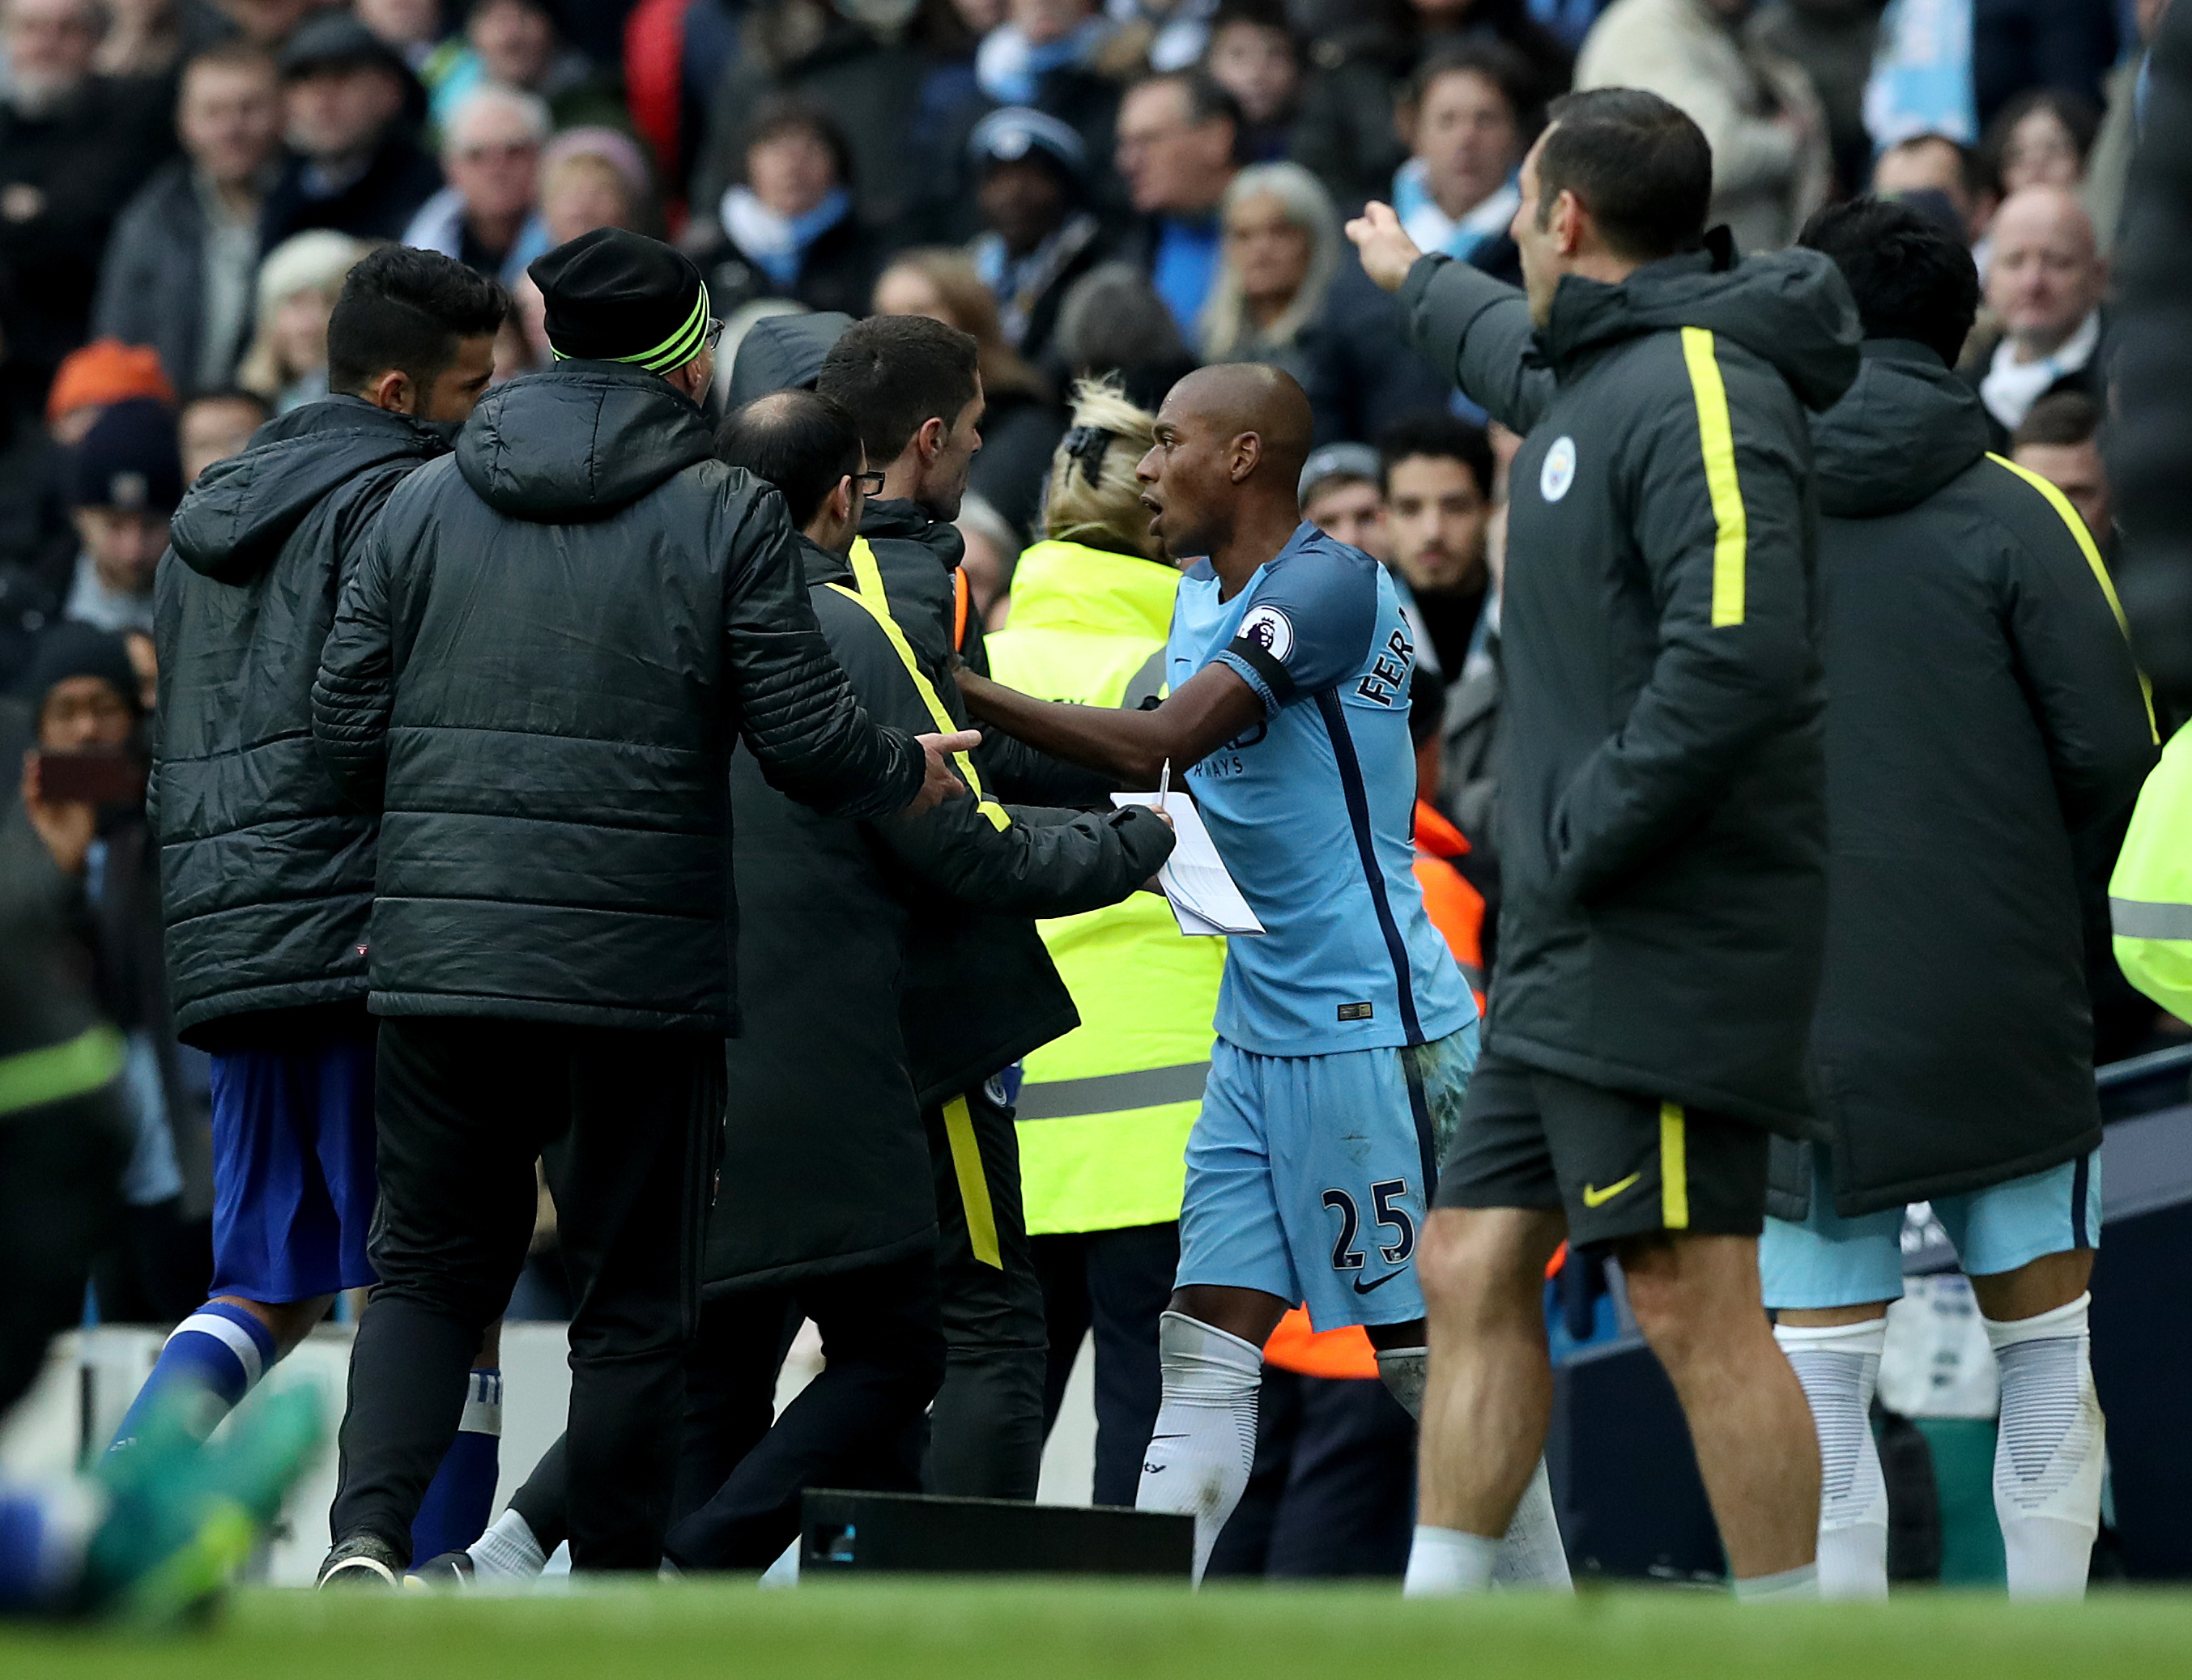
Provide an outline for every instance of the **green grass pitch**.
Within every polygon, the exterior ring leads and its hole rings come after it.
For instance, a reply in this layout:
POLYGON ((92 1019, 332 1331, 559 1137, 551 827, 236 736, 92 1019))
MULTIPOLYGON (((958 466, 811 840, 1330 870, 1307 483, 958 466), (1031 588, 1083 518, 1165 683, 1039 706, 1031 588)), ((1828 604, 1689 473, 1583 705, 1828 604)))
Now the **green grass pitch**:
POLYGON ((108 1630, 12 1630, 0 1634, 0 1675, 15 1680, 112 1676, 140 1680, 657 1680, 691 1675, 757 1680, 1397 1680, 1451 1676, 1476 1680, 1714 1680, 1728 1675, 1791 1680, 2058 1680, 2086 1676, 2192 1676, 2192 1594, 2115 1591, 2080 1606, 2011 1606, 1997 1596, 1914 1592, 1888 1604, 1744 1610, 1712 1593, 1635 1589, 1585 1592, 1573 1602, 1516 1597, 1403 1604, 1392 1589, 1221 1587, 1192 1597, 1180 1589, 1140 1586, 899 1579, 888 1583, 831 1582, 777 1593, 719 1584, 635 1585, 517 1598, 243 1592, 208 1629, 156 1639, 108 1630))

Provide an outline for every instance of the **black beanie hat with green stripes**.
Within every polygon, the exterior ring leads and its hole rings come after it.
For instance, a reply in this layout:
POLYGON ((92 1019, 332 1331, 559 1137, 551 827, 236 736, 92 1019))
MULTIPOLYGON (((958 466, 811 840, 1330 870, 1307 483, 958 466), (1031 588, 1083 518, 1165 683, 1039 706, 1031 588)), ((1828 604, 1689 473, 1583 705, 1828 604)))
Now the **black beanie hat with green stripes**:
POLYGON ((690 259, 665 243, 622 229, 602 227, 542 254, 527 271, 544 295, 545 332, 555 358, 620 362, 653 373, 667 373, 693 360, 704 345, 710 301, 699 270, 690 259))

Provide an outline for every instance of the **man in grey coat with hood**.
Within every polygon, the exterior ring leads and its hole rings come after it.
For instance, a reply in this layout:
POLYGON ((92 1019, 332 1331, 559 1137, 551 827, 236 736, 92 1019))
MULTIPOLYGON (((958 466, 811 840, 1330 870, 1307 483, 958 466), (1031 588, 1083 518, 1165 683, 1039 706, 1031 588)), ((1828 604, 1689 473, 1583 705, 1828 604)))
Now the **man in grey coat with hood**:
POLYGON ((1505 891, 1487 1037, 1418 1257, 1430 1313, 1419 1520, 1407 1575, 1412 1592, 1481 1590, 1544 1441, 1552 1392, 1540 1302, 1543 1267, 1561 1239, 1619 1256, 1637 1321, 1677 1391, 1739 1597, 1814 1597, 1818 1458, 1801 1387, 1771 1340, 1755 1276, 1771 1134, 1809 1135, 1803 1064, 1824 935, 1825 817, 1812 588, 1817 532, 1805 413, 1835 401, 1856 372, 1855 310, 1833 265, 1805 251, 1737 261, 1723 228, 1705 233, 1712 157, 1697 126, 1656 94, 1607 88, 1562 99, 1524 165, 1515 223, 1527 294, 1414 248, 1385 206, 1350 227, 1371 277, 1399 292, 1412 342, 1525 442, 1513 465, 1504 629, 1507 689, 1499 840, 1505 891))
POLYGON ((1905 1203, 1927 1199, 1956 1247, 2000 1366, 2001 1406, 1994 1488, 2012 1597, 2074 1596, 2082 1591, 2099 1517, 2105 1434, 2089 1360, 2088 1285, 2099 1233, 2101 1139, 2075 840, 2128 807, 2156 755, 2155 725, 2098 550, 2069 503, 2048 482, 1988 451, 1987 413, 1949 367, 1972 322, 1979 288, 1970 254, 1909 207, 1866 198, 1821 212, 1801 240, 1835 260, 1854 292, 1865 332, 1861 372, 1846 397, 1812 421, 1820 499, 1830 891, 1826 962, 1812 1039, 1822 1142, 1777 1156, 1775 1207, 1761 1247, 1764 1299, 1812 1406, 1825 1466, 1818 1561, 1828 1597, 1887 1596, 1887 1501, 1868 1418, 1891 1301, 1902 1296, 1900 1238, 1905 1203))

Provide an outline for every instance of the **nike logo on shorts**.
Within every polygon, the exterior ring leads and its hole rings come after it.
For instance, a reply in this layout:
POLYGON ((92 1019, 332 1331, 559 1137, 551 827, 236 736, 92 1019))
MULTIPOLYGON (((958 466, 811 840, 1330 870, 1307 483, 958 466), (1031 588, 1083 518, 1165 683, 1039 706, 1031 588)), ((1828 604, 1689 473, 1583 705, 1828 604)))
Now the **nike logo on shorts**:
POLYGON ((1373 1282, 1366 1284, 1359 1280, 1354 1281, 1353 1287, 1357 1295, 1366 1295, 1379 1288, 1394 1279, 1403 1274, 1404 1268, 1387 1274, 1373 1282))
POLYGON ((1581 1191, 1586 1208, 1596 1209, 1637 1183, 1641 1176, 1640 1172, 1635 1172, 1601 1190, 1587 1183, 1581 1191))

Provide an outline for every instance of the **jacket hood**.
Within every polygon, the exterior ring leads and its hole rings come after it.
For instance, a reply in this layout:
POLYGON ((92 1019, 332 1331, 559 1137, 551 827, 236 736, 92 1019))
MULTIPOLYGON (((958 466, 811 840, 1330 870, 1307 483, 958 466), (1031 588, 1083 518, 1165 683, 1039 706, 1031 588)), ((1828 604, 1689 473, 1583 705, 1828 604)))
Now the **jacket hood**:
POLYGON ((1821 511, 1831 517, 1875 517, 1902 511, 1929 497, 1979 459, 1990 445, 1987 417, 1977 392, 1949 369, 1934 351, 1913 341, 1867 340, 1856 380, 1838 403, 1810 420, 1821 511))
POLYGON ((795 388, 813 390, 829 352, 853 322, 848 314, 830 311, 811 314, 771 316, 756 322, 739 343, 727 400, 731 408, 775 391, 795 388))
POLYGON ((607 517, 651 493, 686 468, 713 457, 713 441, 706 420, 695 405, 659 377, 602 362, 572 362, 499 386, 482 399, 456 442, 457 465, 466 483, 495 511, 507 517, 545 524, 579 523, 607 517))
POLYGON ((1163 640, 1167 636, 1180 573, 1168 565, 1071 542, 1047 539, 1024 550, 1013 573, 1011 629, 1071 630, 1163 640))
POLYGON ((858 532, 865 539, 889 538, 916 541, 932 550, 945 570, 956 568, 964 558, 964 538, 952 521, 935 519, 928 510, 909 498, 867 501, 858 532))
POLYGON ((260 427, 244 453, 213 464, 186 495, 171 523, 171 540, 177 556, 203 577, 227 584, 245 584, 271 564, 291 534, 330 491, 362 471, 404 458, 424 460, 448 452, 448 429, 425 424, 352 396, 338 396, 305 405, 260 427))
POLYGON ((1856 375, 1861 328, 1853 300, 1839 271, 1824 254, 1800 248, 1736 260, 1723 229, 1714 229, 1704 250, 1647 265, 1616 285, 1567 275, 1558 284, 1549 325, 1539 334, 1541 351, 1555 369, 1620 340, 1649 332, 1696 326, 1727 338, 1767 361, 1782 374, 1807 408, 1822 411, 1837 401, 1856 375))

